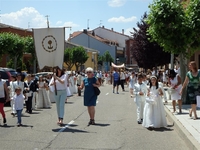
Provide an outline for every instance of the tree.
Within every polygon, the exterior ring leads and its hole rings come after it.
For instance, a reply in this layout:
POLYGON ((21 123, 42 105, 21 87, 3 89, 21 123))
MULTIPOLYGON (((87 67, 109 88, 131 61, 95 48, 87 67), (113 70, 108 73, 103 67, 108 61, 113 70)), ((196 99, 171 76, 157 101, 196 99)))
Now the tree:
POLYGON ((8 54, 10 58, 10 61, 14 61, 14 68, 18 67, 17 66, 17 65, 21 65, 22 59, 21 60, 23 53, 24 46, 24 42, 23 38, 16 34, 11 33, 7 33, 5 32, 0 34, 0 47, 1 51, 0 52, 2 57, 2 54, 8 54), (19 60, 21 61, 16 61, 19 60))
POLYGON ((110 51, 106 51, 102 56, 102 58, 101 56, 102 61, 106 63, 106 67, 105 70, 108 71, 109 66, 108 68, 109 63, 114 61, 112 57, 109 52, 110 51))
POLYGON ((87 60, 89 58, 87 54, 87 53, 84 48, 80 46, 81 47, 74 47, 72 54, 73 52, 73 62, 76 67, 77 72, 78 71, 80 66, 84 64, 87 60))
POLYGON ((8 52, 8 50, 12 50, 14 46, 15 41, 14 40, 13 36, 15 35, 11 33, 2 32, 4 33, 0 33, 0 56, 1 58, 3 54, 7 54, 8 52))
POLYGON ((72 70, 70 69, 75 65, 77 71, 81 65, 82 65, 87 61, 88 57, 87 53, 83 47, 74 47, 72 48, 67 48, 64 52, 64 61, 68 67, 68 70, 72 70))
POLYGON ((29 37, 23 37, 24 41, 24 48, 23 53, 30 53, 32 56, 30 60, 29 59, 28 64, 25 64, 28 71, 29 72, 30 72, 29 67, 30 69, 30 65, 33 65, 35 69, 36 65, 36 55, 34 43, 33 37, 27 36, 29 37))
POLYGON ((73 48, 66 48, 64 52, 64 61, 68 67, 67 70, 71 70, 71 69, 73 66, 74 65, 72 61, 73 59, 73 52, 72 54, 73 48))
POLYGON ((162 47, 159 46, 156 42, 152 42, 148 40, 149 38, 148 34, 147 36, 147 31, 149 27, 149 26, 145 21, 146 17, 147 19, 147 14, 145 13, 142 18, 140 22, 137 22, 137 25, 138 29, 134 28, 133 27, 134 32, 132 32, 134 42, 131 49, 133 56, 137 62, 139 66, 145 69, 150 69, 154 67, 156 67, 160 65, 164 65, 170 62, 170 53, 164 52, 162 47))
MULTIPOLYGON (((200 47, 200 9, 199 11, 200 5, 200 0, 190 0, 189 5, 182 5, 179 0, 155 0, 150 6, 150 11, 147 20, 147 22, 150 26, 147 33, 151 36, 151 41, 156 41, 159 45, 163 47, 165 51, 175 54, 179 54, 180 60, 180 64, 181 76, 183 82, 185 77, 186 71, 186 61, 182 61, 186 58, 188 58, 196 52, 200 47)), ((185 91, 182 97, 185 103, 185 91)))

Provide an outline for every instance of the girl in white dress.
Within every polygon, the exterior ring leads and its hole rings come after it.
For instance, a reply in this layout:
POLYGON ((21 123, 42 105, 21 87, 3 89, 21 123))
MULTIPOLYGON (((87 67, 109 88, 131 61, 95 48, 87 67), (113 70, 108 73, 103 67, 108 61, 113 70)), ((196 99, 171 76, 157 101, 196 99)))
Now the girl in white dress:
POLYGON ((38 92, 38 99, 37 108, 50 108, 50 100, 48 96, 47 97, 47 93, 46 89, 48 86, 46 82, 44 81, 42 76, 40 76, 39 78, 38 85, 38 89, 39 87, 38 92))
POLYGON ((176 111, 176 100, 178 100, 179 109, 179 113, 182 113, 181 106, 182 108, 182 102, 180 92, 182 87, 181 80, 180 76, 177 74, 176 73, 174 70, 175 69, 171 69, 169 73, 169 79, 168 83, 171 89, 170 88, 171 96, 172 103, 174 114, 176 111))
POLYGON ((135 72, 132 72, 132 74, 129 78, 129 89, 131 96, 132 98, 133 96, 133 94, 134 86, 137 80, 135 74, 135 72))
POLYGON ((150 129, 155 128, 166 127, 167 125, 167 123, 165 115, 164 107, 161 96, 163 95, 163 93, 158 83, 157 78, 156 76, 152 76, 150 79, 150 86, 149 90, 148 97, 146 100, 146 102, 144 108, 143 117, 143 121, 142 126, 147 128, 150 129))

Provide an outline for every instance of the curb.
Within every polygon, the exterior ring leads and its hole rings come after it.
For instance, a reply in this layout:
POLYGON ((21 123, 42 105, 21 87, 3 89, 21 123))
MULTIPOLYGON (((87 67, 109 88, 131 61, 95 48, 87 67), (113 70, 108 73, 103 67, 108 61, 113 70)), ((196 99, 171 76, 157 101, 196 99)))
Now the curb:
POLYGON ((174 116, 166 106, 164 106, 166 114, 167 114, 167 119, 171 122, 173 122, 175 128, 180 137, 182 138, 190 150, 199 150, 200 146, 200 145, 196 140, 188 131, 177 118, 174 117, 174 116))

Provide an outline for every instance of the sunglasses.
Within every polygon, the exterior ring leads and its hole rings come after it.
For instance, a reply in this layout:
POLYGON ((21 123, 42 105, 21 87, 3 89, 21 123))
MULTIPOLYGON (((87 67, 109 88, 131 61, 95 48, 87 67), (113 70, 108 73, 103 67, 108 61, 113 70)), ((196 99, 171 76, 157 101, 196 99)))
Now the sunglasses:
POLYGON ((93 73, 91 72, 86 72, 89 73, 93 73))

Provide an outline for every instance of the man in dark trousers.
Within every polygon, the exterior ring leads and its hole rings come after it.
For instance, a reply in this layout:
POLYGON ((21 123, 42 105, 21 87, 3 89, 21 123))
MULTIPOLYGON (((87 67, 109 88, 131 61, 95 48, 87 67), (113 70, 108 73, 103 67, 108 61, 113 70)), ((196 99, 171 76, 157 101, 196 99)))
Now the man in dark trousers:
POLYGON ((26 104, 26 112, 31 114, 32 112, 32 101, 34 89, 34 83, 32 79, 30 74, 28 75, 27 76, 27 81, 24 82, 28 85, 27 86, 25 89, 26 99, 27 97, 26 104))

